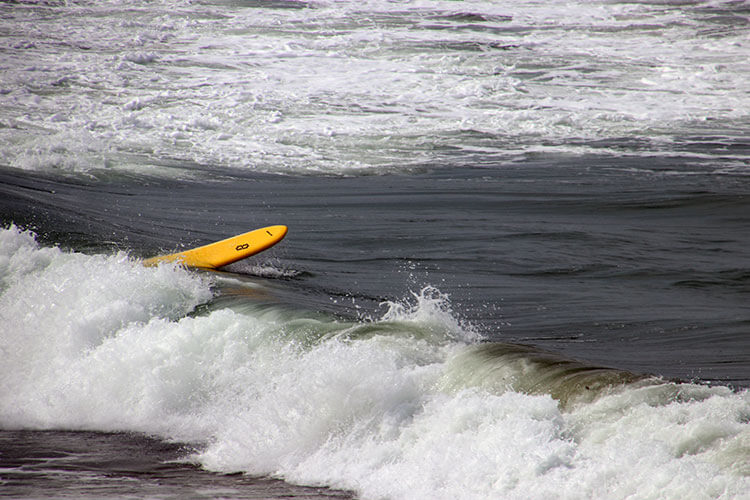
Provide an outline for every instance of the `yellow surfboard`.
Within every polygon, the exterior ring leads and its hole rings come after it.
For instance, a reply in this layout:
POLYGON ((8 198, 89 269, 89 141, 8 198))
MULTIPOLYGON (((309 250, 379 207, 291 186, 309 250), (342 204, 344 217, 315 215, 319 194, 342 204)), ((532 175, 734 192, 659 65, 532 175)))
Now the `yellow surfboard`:
POLYGON ((157 265, 162 262, 179 262, 189 267, 213 269, 227 265, 258 253, 271 247, 283 239, 287 232, 287 227, 283 225, 277 225, 258 229, 203 246, 172 254, 150 258, 144 261, 144 265, 149 266, 157 265))

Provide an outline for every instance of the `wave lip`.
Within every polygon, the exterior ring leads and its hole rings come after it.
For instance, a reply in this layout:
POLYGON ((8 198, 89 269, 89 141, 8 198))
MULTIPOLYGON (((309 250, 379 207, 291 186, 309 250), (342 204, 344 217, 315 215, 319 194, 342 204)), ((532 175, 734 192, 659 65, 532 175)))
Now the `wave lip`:
POLYGON ((483 343, 469 346, 449 361, 443 383, 446 389, 470 387, 476 387, 496 393, 512 391, 528 394, 546 394, 558 401, 563 408, 582 403, 588 403, 613 391, 622 390, 623 385, 632 387, 646 383, 662 383, 659 379, 612 368, 599 367, 524 345, 500 343, 483 343))

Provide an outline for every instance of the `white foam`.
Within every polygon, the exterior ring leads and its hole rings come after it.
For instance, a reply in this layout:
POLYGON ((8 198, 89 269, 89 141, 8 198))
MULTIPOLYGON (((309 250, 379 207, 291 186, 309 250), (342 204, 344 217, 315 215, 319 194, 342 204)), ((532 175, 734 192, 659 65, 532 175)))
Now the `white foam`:
POLYGON ((143 165, 153 157, 273 172, 337 173, 378 172, 455 159, 458 152, 486 151, 489 145, 500 161, 541 145, 553 152, 581 153, 581 147, 611 155, 592 140, 638 139, 656 152, 672 151, 674 139, 709 134, 735 140, 746 127, 750 107, 746 27, 719 30, 708 5, 672 6, 661 3, 482 2, 409 1, 398 5, 379 0, 364 2, 315 2, 315 8, 269 9, 175 1, 143 3, 124 8, 116 2, 60 6, 55 9, 25 9, 26 17, 20 19, 12 5, 1 7, 9 54, 3 69, 0 122, 11 125, 0 130, 4 163, 25 169, 87 171, 120 166, 120 153, 137 153, 143 165), (461 20, 461 15, 473 15, 475 21, 461 20))
MULTIPOLYGON (((603 397, 562 407, 548 394, 530 395, 512 391, 501 384, 458 385, 456 370, 472 370, 470 331, 461 335, 462 324, 450 315, 446 296, 429 287, 402 303, 392 305, 382 318, 351 322, 279 306, 248 302, 220 310, 210 305, 199 315, 188 314, 196 305, 210 300, 212 282, 203 274, 168 265, 148 269, 124 254, 91 256, 38 246, 31 234, 12 227, 0 232, 0 325, 0 427, 136 431, 195 443, 205 447, 192 458, 210 470, 271 475, 306 484, 322 484, 355 490, 362 498, 423 499, 673 498, 677 499, 742 498, 750 489, 750 392, 686 384, 641 382, 602 393, 603 397)), ((518 378, 534 367, 518 367, 518 378)))
MULTIPOLYGON (((88 256, 52 248, 38 248, 32 234, 13 227, 0 231, 0 269, 2 273, 2 294, 0 298, 0 321, 3 331, 0 347, 3 359, 0 365, 0 385, 3 401, 3 420, 6 425, 19 421, 24 425, 44 424, 50 399, 67 392, 80 376, 75 366, 82 360, 133 325, 181 317, 213 296, 206 279, 173 266, 146 268, 123 253, 110 256, 88 256)), ((99 399, 110 399, 105 392, 82 400, 82 405, 86 406, 99 399)), ((75 420, 80 414, 74 413, 67 416, 52 416, 50 422, 75 420)), ((93 383, 85 378, 93 375, 84 373, 82 383, 93 383)))
POLYGON ((432 383, 440 370, 440 363, 419 370, 400 366, 391 358, 367 352, 351 357, 360 347, 326 352, 326 363, 313 362, 323 351, 302 358, 295 368, 310 364, 313 369, 255 400, 227 424, 216 443, 198 458, 209 468, 225 471, 245 470, 256 474, 273 474, 296 482, 331 485, 355 490, 364 498, 410 499, 415 498, 718 498, 741 498, 748 490, 748 395, 667 385, 649 389, 660 394, 649 404, 643 404, 637 388, 563 414, 550 396, 533 396, 510 392, 494 394, 468 389, 449 395, 432 392, 432 383), (701 400, 670 401, 670 392, 704 391, 701 400), (367 371, 357 370, 363 355, 372 362, 367 371), (611 408, 612 398, 619 398, 621 406, 611 408))
POLYGON ((481 339, 481 335, 468 323, 460 320, 452 309, 449 296, 433 286, 428 285, 421 288, 419 292, 412 292, 409 300, 385 302, 386 310, 379 321, 398 323, 416 324, 425 326, 435 332, 442 339, 461 342, 473 342, 481 339))

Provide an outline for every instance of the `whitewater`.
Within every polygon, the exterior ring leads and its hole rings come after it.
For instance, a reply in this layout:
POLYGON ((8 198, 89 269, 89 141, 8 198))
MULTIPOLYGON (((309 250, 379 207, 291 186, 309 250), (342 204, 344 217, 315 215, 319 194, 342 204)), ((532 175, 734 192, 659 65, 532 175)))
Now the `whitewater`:
POLYGON ((675 153, 688 158, 720 155, 726 171, 738 170, 748 159, 743 140, 748 123, 748 8, 745 2, 519 2, 365 1, 280 2, 171 0, 159 2, 22 2, 3 6, 2 117, 2 163, 30 171, 65 171, 120 170, 154 174, 169 166, 190 171, 200 165, 249 168, 255 171, 336 174, 400 171, 436 162, 482 163, 523 159, 530 155, 551 153, 655 156, 675 153))
POLYGON ((0 420, 5 428, 64 429, 137 432, 195 444, 200 449, 186 458, 214 471, 276 476, 295 483, 327 485, 356 491, 367 498, 747 498, 750 481, 750 393, 721 387, 684 383, 565 364, 541 353, 522 359, 511 345, 476 343, 476 333, 451 315, 449 300, 435 289, 425 289, 400 303, 390 304, 382 317, 347 321, 277 305, 242 302, 222 307, 212 306, 226 288, 236 295, 238 286, 250 293, 271 293, 262 283, 193 272, 169 264, 150 269, 126 254, 90 256, 37 245, 32 234, 12 227, 0 233, 0 263, 4 276, 0 308, 3 324, 0 420), (566 397, 552 398, 556 388, 566 397))

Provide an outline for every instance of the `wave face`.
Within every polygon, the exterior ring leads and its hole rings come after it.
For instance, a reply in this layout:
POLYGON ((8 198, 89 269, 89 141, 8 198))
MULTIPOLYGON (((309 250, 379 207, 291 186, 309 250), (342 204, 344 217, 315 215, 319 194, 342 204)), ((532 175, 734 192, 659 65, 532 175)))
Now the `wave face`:
POLYGON ((0 232, 0 313, 4 331, 0 348, 0 425, 4 428, 134 431, 194 444, 198 449, 190 459, 211 470, 276 476, 294 482, 351 489, 364 498, 742 498, 750 487, 750 392, 668 381, 579 363, 527 347, 482 340, 471 326, 455 318, 447 297, 431 286, 387 307, 380 317, 349 320, 284 305, 268 281, 231 274, 196 273, 169 264, 147 269, 127 254, 87 255, 38 245, 33 234, 12 226, 0 232))
POLYGON ((730 171, 744 169, 750 153, 746 138, 750 92, 747 39, 750 28, 746 3, 729 1, 600 2, 536 1, 506 2, 382 1, 288 2, 163 0, 159 2, 129 1, 10 2, 0 5, 1 50, 5 53, 0 91, 0 163, 32 171, 89 172, 107 170, 189 177, 209 165, 259 172, 346 174, 367 174, 409 170, 438 162, 456 165, 514 161, 536 155, 556 154, 652 157, 673 154, 730 171))

